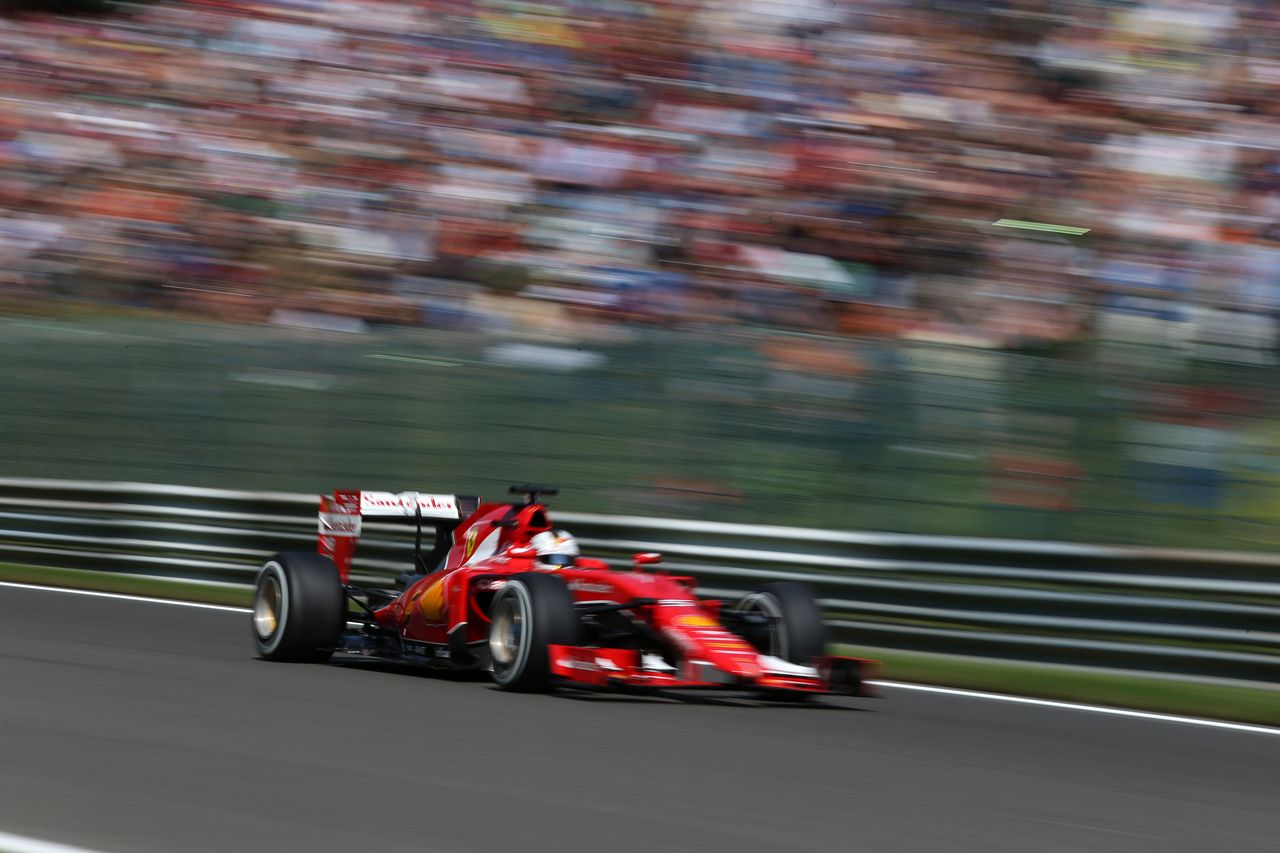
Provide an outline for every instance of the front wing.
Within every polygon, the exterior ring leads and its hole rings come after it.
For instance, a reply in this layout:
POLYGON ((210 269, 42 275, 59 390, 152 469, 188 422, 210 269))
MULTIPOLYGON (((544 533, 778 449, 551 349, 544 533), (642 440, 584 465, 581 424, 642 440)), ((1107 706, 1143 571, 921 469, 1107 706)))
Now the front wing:
POLYGON ((727 673, 707 663, 692 660, 675 669, 657 669, 643 667, 641 653, 635 650, 607 649, 557 645, 548 648, 551 674, 564 682, 588 687, 638 687, 675 689, 698 688, 731 688, 798 693, 829 694, 870 697, 879 695, 871 683, 878 676, 878 663, 873 660, 841 656, 823 656, 815 659, 813 667, 781 666, 769 667, 767 658, 762 658, 762 674, 751 679, 727 673))

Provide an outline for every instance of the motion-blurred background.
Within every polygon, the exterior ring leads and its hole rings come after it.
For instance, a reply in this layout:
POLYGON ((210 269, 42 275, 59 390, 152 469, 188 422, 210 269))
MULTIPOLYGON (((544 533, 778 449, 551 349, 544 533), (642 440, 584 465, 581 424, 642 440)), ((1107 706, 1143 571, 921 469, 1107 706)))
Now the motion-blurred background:
POLYGON ((352 487, 500 493, 515 479, 558 482, 564 509, 915 532, 1257 549, 1280 547, 1280 386, 1275 371, 1280 284, 1280 13, 1266 0, 848 0, 562 0, 534 3, 499 0, 222 0, 71 7, 48 0, 8 4, 0 23, 0 438, 5 476, 107 479, 298 491, 352 487))

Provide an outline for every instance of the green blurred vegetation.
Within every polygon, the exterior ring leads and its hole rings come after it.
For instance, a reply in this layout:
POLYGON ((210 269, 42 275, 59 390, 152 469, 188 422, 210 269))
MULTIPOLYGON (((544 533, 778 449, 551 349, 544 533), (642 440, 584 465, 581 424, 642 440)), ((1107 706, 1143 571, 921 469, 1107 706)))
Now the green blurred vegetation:
POLYGON ((232 488, 320 492, 339 487, 433 489, 501 496, 512 481, 549 481, 561 485, 560 509, 858 529, 1212 548, 1275 549, 1280 486, 1273 383, 1266 368, 1153 367, 1100 360, 1088 350, 1047 356, 830 340, 726 328, 684 332, 645 330, 609 341, 517 342, 464 332, 392 327, 356 334, 275 327, 183 323, 143 317, 0 318, 5 475, 186 484, 232 488), (1245 410, 1212 418, 1224 444, 1211 452, 1213 475, 1135 464, 1134 418, 1159 421, 1167 415, 1141 413, 1154 390, 1168 385, 1225 392, 1250 400, 1245 410), (569 372, 540 364, 567 355, 600 356, 602 363, 569 372), (824 362, 778 353, 819 346, 824 362))
POLYGON ((157 577, 124 573, 0 563, 0 581, 129 595, 241 607, 249 607, 252 603, 252 587, 227 584, 217 584, 173 578, 157 577))

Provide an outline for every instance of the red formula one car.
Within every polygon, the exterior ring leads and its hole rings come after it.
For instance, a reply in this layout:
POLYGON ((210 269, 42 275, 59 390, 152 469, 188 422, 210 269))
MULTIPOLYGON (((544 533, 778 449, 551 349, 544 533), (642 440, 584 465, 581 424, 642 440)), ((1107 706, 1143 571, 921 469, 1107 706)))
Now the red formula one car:
POLYGON ((516 486, 523 502, 483 503, 477 498, 442 494, 339 491, 321 498, 319 552, 283 552, 266 561, 257 578, 252 617, 253 635, 260 657, 281 661, 379 661, 455 670, 488 670, 497 684, 509 690, 538 691, 560 686, 658 688, 736 687, 774 695, 822 694, 869 695, 874 662, 825 654, 825 634, 818 606, 807 586, 786 582, 769 584, 733 603, 697 598, 695 579, 656 571, 659 554, 636 554, 630 570, 614 570, 602 561, 581 556, 571 535, 554 529, 540 496, 556 494, 550 487, 516 486), (394 590, 359 588, 349 583, 352 562, 364 519, 403 521, 417 525, 414 559, 418 572, 400 577, 394 590), (435 527, 434 548, 422 553, 423 521, 435 527))

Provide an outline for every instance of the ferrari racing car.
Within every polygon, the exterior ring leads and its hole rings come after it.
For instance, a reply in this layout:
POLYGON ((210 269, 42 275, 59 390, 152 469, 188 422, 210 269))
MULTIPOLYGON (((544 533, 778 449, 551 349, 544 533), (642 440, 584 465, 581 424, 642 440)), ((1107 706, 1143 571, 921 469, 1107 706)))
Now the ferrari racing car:
POLYGON ((545 691, 560 686, 650 688, 732 687, 788 698, 816 694, 872 695, 873 661, 827 654, 820 610, 810 588, 795 582, 769 583, 733 602, 697 597, 695 579, 658 571, 659 553, 636 553, 629 569, 613 569, 604 561, 583 556, 572 536, 553 526, 542 497, 556 494, 554 487, 513 486, 511 491, 523 499, 496 504, 461 495, 340 490, 320 498, 318 551, 279 553, 268 560, 258 573, 252 608, 253 637, 259 656, 277 662, 369 661, 456 670, 488 670, 498 686, 514 691, 545 691), (414 568, 389 589, 356 586, 350 581, 353 560, 365 519, 415 524, 414 568), (432 548, 423 553, 424 522, 435 530, 432 548))

